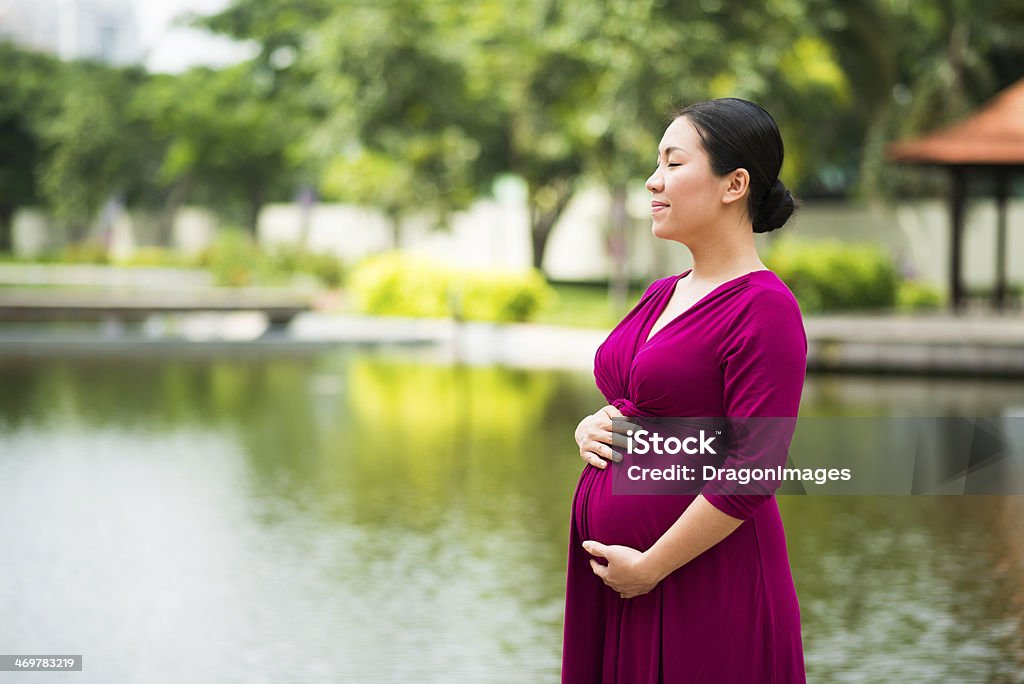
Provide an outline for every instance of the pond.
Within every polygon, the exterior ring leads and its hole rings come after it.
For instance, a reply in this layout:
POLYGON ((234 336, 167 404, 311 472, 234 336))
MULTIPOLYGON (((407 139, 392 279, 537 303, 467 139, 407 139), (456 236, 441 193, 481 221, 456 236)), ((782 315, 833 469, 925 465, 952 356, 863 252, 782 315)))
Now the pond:
MULTIPOLYGON (((604 405, 589 374, 438 365, 414 353, 343 349, 319 354, 251 358, 227 355, 112 358, 12 359, 0 361, 0 549, 0 651, 11 654, 82 654, 85 668, 75 681, 216 682, 554 682, 558 677, 570 496, 582 465, 572 435, 578 419, 604 405)), ((810 681, 1024 682, 1024 497, 779 496, 802 613, 810 681)), ((1001 415, 1024 408, 1024 383, 810 376, 801 411, 821 414, 1001 415)), ((66 681, 67 674, 36 674, 34 681, 66 681)))

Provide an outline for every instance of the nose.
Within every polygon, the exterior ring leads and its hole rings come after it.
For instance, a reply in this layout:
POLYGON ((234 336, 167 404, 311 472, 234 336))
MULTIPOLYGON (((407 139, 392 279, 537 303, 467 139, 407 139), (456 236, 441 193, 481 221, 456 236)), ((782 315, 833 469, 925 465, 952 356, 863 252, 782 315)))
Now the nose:
POLYGON ((650 193, 660 192, 663 188, 663 184, 660 172, 660 165, 646 181, 646 188, 650 193))

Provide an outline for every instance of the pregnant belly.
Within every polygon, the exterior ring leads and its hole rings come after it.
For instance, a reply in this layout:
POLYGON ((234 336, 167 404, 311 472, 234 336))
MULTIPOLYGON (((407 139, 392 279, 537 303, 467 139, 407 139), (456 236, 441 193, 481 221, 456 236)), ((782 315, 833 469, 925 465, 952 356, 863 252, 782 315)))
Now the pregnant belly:
POLYGON ((573 520, 584 539, 592 539, 605 544, 623 544, 643 551, 655 543, 679 517, 696 497, 692 495, 632 495, 614 494, 612 486, 615 464, 610 464, 603 470, 588 465, 581 474, 574 497, 573 520))

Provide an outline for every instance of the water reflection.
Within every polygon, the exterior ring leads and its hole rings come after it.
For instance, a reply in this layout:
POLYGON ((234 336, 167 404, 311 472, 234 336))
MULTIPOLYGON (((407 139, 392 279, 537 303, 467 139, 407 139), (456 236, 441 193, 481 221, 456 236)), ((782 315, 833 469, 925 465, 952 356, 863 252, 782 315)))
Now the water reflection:
MULTIPOLYGON (((362 351, 283 359, 0 362, 0 479, 9 495, 0 498, 0 543, 7 553, 0 586, 0 650, 10 653, 83 653, 82 681, 553 681, 557 679, 569 498, 581 465, 571 436, 577 421, 603 403, 586 374, 455 367, 362 351)), ((781 497, 802 611, 809 671, 813 681, 1019 681, 1024 667, 1024 546, 1018 531, 1024 515, 1020 497, 781 497)), ((807 415, 1002 415, 1024 406, 1024 385, 855 378, 811 378, 803 407, 807 415)))

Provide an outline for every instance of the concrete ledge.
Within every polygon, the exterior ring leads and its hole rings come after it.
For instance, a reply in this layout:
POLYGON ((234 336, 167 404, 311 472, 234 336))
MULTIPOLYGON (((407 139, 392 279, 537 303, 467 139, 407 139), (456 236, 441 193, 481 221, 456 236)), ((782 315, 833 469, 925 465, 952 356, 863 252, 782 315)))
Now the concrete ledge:
POLYGON ((186 268, 102 265, 94 264, 46 264, 0 263, 0 284, 18 286, 108 287, 115 288, 121 287, 158 289, 211 287, 215 284, 212 274, 202 269, 186 268))
POLYGON ((297 315, 312 308, 311 296, 288 290, 252 289, 211 289, 184 291, 118 290, 110 291, 80 289, 76 290, 39 288, 35 289, 0 289, 0 321, 100 321, 107 320, 140 321, 156 314, 174 313, 255 311, 265 314, 273 324, 286 324, 297 315))
POLYGON ((805 321, 808 337, 808 368, 812 371, 1011 377, 1024 377, 1024 319, 1018 315, 980 315, 923 314, 919 315, 852 315, 807 317, 805 321))
MULTIPOLYGON (((0 354, 59 354, 90 350, 96 353, 174 349, 196 353, 249 349, 257 353, 302 353, 344 346, 422 348, 428 356, 446 362, 591 371, 596 348, 608 336, 608 329, 585 329, 529 324, 496 324, 469 322, 460 324, 444 319, 390 318, 316 312, 299 313, 287 330, 252 335, 252 341, 231 340, 232 325, 207 326, 213 331, 189 340, 165 336, 158 330, 153 338, 97 331, 64 331, 36 326, 7 325, 0 327, 0 354)), ((814 372, 869 373, 912 375, 1024 378, 1024 320, 1017 316, 988 316, 960 317, 945 315, 905 316, 808 316, 805 321, 808 337, 808 370, 814 372)), ((239 319, 239 338, 253 326, 239 319)))

